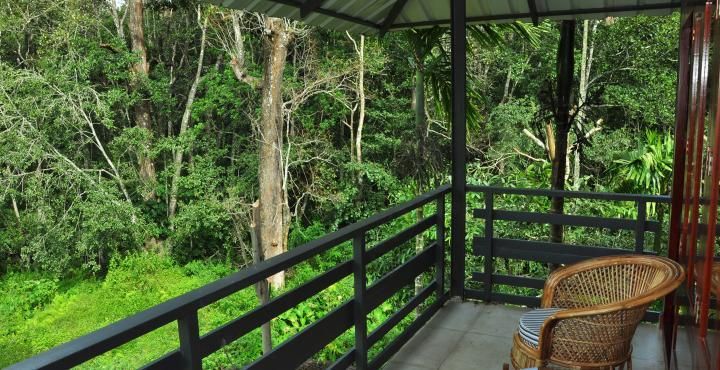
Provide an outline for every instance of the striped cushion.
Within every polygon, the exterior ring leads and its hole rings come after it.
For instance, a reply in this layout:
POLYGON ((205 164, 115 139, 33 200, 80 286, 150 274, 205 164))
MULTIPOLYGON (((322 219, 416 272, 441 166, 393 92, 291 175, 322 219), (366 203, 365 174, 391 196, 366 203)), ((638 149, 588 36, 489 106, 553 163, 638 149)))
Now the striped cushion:
POLYGON ((560 308, 547 308, 543 309, 538 309, 527 312, 521 317, 518 331, 521 339, 527 344, 535 348, 539 347, 539 338, 540 330, 545 320, 550 316, 557 312, 563 310, 560 308))

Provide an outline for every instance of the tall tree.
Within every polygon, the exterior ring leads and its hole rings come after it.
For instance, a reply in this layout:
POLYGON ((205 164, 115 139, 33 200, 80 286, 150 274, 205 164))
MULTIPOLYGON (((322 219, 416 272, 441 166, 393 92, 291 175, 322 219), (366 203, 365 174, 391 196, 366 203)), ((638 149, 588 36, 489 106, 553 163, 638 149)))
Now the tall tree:
MULTIPOLYGON (((134 119, 136 126, 141 129, 145 130, 148 136, 152 138, 152 132, 151 104, 149 99, 143 91, 143 86, 149 74, 150 68, 144 32, 144 7, 143 0, 129 0, 128 5, 130 10, 129 27, 131 38, 131 48, 138 59, 131 67, 133 74, 132 79, 131 88, 137 95, 138 100, 133 107, 134 119)), ((156 173, 154 164, 149 155, 150 142, 146 142, 143 149, 138 154, 139 176, 145 188, 143 192, 143 197, 147 200, 155 198, 156 173)))
MULTIPOLYGON (((240 12, 231 12, 229 25, 220 28, 222 46, 231 59, 230 64, 236 79, 259 93, 259 118, 255 126, 258 139, 258 194, 259 208, 257 220, 259 242, 267 259, 287 251, 290 221, 297 212, 299 203, 306 195, 295 199, 295 207, 290 207, 290 193, 293 186, 291 167, 299 165, 306 165, 311 161, 322 160, 324 156, 297 158, 304 151, 318 143, 316 138, 305 139, 298 137, 293 124, 294 116, 310 98, 321 94, 335 98, 338 84, 350 75, 350 68, 345 68, 345 62, 327 69, 318 65, 311 47, 304 48, 305 43, 296 43, 293 49, 293 75, 284 76, 289 52, 288 48, 294 40, 306 37, 306 29, 298 23, 290 20, 255 15, 246 17, 240 12), (260 35, 263 44, 262 58, 254 58, 244 44, 244 30, 250 30, 249 35, 260 35), (263 59, 262 78, 258 78, 247 72, 253 59, 263 59), (284 87, 283 79, 292 79, 296 84, 284 87)), ((284 285, 284 273, 279 273, 269 279, 275 289, 284 285)))
MULTIPOLYGON (((363 132, 366 116, 366 104, 365 81, 365 71, 366 67, 365 60, 365 35, 360 35, 359 43, 347 32, 348 37, 352 42, 358 57, 357 66, 357 80, 355 90, 358 102, 358 119, 357 130, 354 136, 355 158, 358 163, 362 163, 362 142, 363 132)), ((352 116, 355 113, 353 108, 351 112, 352 116)), ((350 122, 354 122, 352 118, 350 122)), ((358 180, 362 180, 360 176, 358 180)), ((353 128, 351 124, 351 131, 353 128)))
MULTIPOLYGON (((265 33, 265 59, 263 77, 260 127, 259 160, 258 174, 259 178, 259 210, 260 240, 265 258, 270 258, 287 251, 287 239, 290 217, 290 211, 284 194, 283 183, 284 176, 282 155, 283 141, 282 83, 288 52, 288 47, 293 38, 293 27, 288 20, 266 17, 263 22, 265 33)), ((274 288, 280 288, 284 286, 284 272, 280 272, 268 279, 274 288)))
MULTIPOLYGON (((572 121, 570 109, 570 101, 572 93, 575 59, 574 60, 575 21, 562 21, 560 44, 558 49, 557 66, 557 96, 555 116, 557 129, 554 136, 555 148, 552 160, 552 169, 551 186, 553 190, 565 190, 567 165, 568 139, 572 121)), ((564 197, 552 197, 550 212, 560 214, 564 213, 564 197)), ((551 225, 551 241, 559 243, 563 242, 563 225, 551 225)))

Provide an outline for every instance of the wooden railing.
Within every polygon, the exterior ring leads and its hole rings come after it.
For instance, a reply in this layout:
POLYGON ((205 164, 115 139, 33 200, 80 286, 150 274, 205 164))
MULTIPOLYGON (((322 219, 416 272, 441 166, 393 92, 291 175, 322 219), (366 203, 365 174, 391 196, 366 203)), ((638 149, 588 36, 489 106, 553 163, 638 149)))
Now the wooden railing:
MULTIPOLYGON (((641 254, 654 254, 656 250, 646 250, 645 245, 646 232, 654 233, 653 249, 657 249, 660 244, 660 235, 663 231, 663 225, 658 221, 648 219, 648 203, 667 204, 671 199, 667 196, 658 196, 611 193, 600 193, 491 187, 468 185, 467 192, 482 193, 484 197, 484 208, 473 210, 474 218, 484 220, 484 235, 476 235, 473 240, 474 255, 483 257, 483 272, 472 272, 472 280, 481 285, 481 289, 465 289, 465 296, 472 299, 537 307, 540 303, 540 297, 498 292, 495 286, 507 286, 521 288, 543 289, 545 278, 499 274, 495 272, 495 258, 502 258, 553 264, 568 264, 599 256, 636 253, 641 254), (590 246, 565 243, 554 243, 538 240, 499 238, 494 231, 496 221, 506 221, 524 224, 539 224, 583 227, 613 230, 627 230, 634 233, 634 245, 629 245, 625 248, 609 248, 605 246, 590 246), (496 205, 496 197, 507 195, 531 197, 562 197, 566 199, 587 199, 603 202, 634 202, 637 209, 635 218, 611 218, 598 216, 578 215, 498 209, 496 205)), ((650 312, 645 318, 649 320, 657 320, 657 312, 650 312)))
POLYGON ((178 297, 170 300, 12 366, 8 369, 66 369, 83 363, 167 324, 177 322, 180 347, 147 365, 144 369, 202 369, 202 359, 352 274, 354 282, 354 297, 245 367, 249 369, 294 369, 301 365, 350 328, 355 328, 355 346, 328 367, 332 369, 344 369, 353 364, 358 369, 378 369, 423 326, 448 298, 444 283, 445 235, 445 196, 450 190, 449 186, 444 186, 412 200, 260 263, 178 297), (198 323, 198 310, 271 276, 303 262, 347 241, 353 241, 353 258, 303 284, 277 297, 240 317, 201 336, 198 323), (436 229, 435 241, 410 259, 368 286, 366 268, 368 264, 432 228, 436 229), (403 306, 370 333, 367 328, 367 315, 403 288, 414 285, 418 275, 434 270, 434 278, 403 306), (366 245, 367 232, 432 202, 436 202, 436 213, 368 249, 366 245), (423 311, 373 358, 369 358, 369 348, 376 344, 405 318, 434 295, 436 299, 429 303, 423 311))
MULTIPOLYGON (((349 329, 355 328, 354 346, 332 363, 327 365, 329 369, 345 369, 352 365, 357 369, 379 369, 431 318, 450 296, 445 284, 446 237, 445 202, 451 187, 444 186, 424 195, 236 273, 14 365, 9 369, 64 369, 79 365, 174 321, 178 326, 179 348, 143 367, 147 369, 201 369, 203 359, 345 278, 352 276, 354 296, 244 368, 250 369, 293 369, 304 363, 349 329), (306 261, 346 242, 352 242, 352 257, 324 273, 241 316, 203 335, 199 334, 198 310, 271 276, 306 261), (427 247, 368 286, 367 265, 433 228, 436 236, 427 247), (372 331, 368 330, 368 314, 405 287, 413 286, 419 275, 434 272, 430 282, 372 331), (367 247, 367 233, 433 202, 436 212, 389 238, 367 247), (384 338, 413 312, 417 312, 410 324, 401 328, 393 340, 384 338)), ((484 233, 473 238, 473 254, 483 257, 483 271, 470 273, 470 281, 459 289, 465 298, 535 307, 541 300, 536 296, 500 292, 499 286, 542 290, 546 276, 530 276, 503 274, 496 271, 497 258, 512 259, 550 264, 566 264, 598 256, 629 253, 655 253, 659 248, 663 224, 648 218, 648 204, 669 204, 669 197, 626 194, 578 192, 490 187, 467 185, 467 192, 483 194, 484 208, 473 209, 474 217, 484 223, 484 233), (498 221, 527 225, 542 224, 630 231, 634 234, 634 242, 629 241, 624 249, 550 242, 538 239, 497 237, 495 230, 498 221), (499 209, 496 205, 500 196, 586 199, 601 202, 634 202, 637 209, 633 218, 613 218, 590 215, 551 214, 546 211, 531 212, 514 209, 499 209), (646 232, 655 233, 651 251, 645 248, 646 232)), ((657 320, 658 312, 648 312, 646 320, 657 320)))

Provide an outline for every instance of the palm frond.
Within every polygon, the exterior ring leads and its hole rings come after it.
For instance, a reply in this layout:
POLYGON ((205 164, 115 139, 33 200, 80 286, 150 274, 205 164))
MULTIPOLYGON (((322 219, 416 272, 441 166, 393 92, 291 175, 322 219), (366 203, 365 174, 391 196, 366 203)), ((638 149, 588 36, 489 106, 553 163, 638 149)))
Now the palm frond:
MULTIPOLYGON (((426 29, 410 30, 406 33, 410 44, 414 49, 415 62, 422 65, 417 67, 424 69, 428 94, 435 104, 435 110, 441 115, 449 118, 452 103, 451 58, 450 53, 447 47, 449 43, 449 32, 447 28, 434 27, 426 29)), ((482 48, 500 47, 507 44, 510 34, 514 34, 528 41, 534 46, 538 44, 541 32, 547 32, 547 27, 537 27, 521 22, 515 22, 506 24, 481 24, 469 26, 467 35, 468 51, 470 55, 482 48)), ((476 77, 468 74, 467 81, 467 122, 469 127, 474 128, 478 126, 481 121, 481 110, 483 95, 477 88, 476 77)))

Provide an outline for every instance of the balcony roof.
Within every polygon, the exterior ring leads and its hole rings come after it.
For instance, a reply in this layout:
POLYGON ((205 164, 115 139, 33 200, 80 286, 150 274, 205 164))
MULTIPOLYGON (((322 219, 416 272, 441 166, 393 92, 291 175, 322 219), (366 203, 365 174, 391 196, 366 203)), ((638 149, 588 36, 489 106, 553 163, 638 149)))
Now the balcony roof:
MULTIPOLYGON (((301 20, 310 25, 331 29, 356 33, 373 34, 405 29, 449 25, 450 17, 450 1, 428 0, 205 0, 211 3, 226 7, 257 12, 271 16, 301 20)), ((491 0, 472 0, 467 3, 467 23, 496 23, 509 22, 517 20, 537 22, 547 19, 558 20, 573 19, 604 18, 610 16, 665 15, 681 7, 682 0, 509 0, 505 1, 491 0)))

